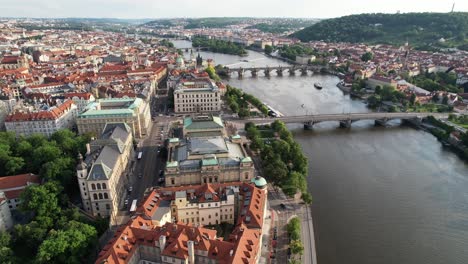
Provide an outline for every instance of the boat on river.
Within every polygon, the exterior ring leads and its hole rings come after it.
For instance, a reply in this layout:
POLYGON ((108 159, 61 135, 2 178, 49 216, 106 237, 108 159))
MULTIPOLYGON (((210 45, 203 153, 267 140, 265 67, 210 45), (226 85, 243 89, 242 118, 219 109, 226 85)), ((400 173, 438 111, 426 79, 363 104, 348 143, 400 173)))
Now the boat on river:
POLYGON ((318 89, 322 89, 323 87, 321 83, 314 83, 314 87, 318 89))

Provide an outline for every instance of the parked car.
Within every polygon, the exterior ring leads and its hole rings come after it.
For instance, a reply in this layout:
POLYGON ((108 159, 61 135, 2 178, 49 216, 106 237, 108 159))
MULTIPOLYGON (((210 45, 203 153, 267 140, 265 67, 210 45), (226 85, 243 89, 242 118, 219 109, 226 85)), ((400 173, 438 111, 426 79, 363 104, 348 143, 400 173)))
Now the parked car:
POLYGON ((138 178, 142 178, 143 174, 141 172, 138 174, 138 178))
POLYGON ((126 199, 124 202, 125 207, 128 207, 129 199, 126 199))
POLYGON ((131 186, 128 188, 128 192, 132 192, 133 190, 133 186, 131 186))

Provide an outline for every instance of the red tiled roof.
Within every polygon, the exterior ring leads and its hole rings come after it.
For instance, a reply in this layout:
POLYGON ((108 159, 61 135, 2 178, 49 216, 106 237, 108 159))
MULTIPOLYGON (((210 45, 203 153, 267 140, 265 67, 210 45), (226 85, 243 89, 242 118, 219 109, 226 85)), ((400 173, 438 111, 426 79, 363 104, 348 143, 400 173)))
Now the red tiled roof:
POLYGON ((38 175, 36 175, 30 173, 28 174, 15 175, 11 176, 0 177, 0 190, 4 191, 7 198, 9 199, 13 199, 18 198, 21 193, 28 184, 38 184, 40 183, 40 179, 38 175), (16 189, 14 190, 9 190, 7 189, 12 189, 14 188, 16 189))

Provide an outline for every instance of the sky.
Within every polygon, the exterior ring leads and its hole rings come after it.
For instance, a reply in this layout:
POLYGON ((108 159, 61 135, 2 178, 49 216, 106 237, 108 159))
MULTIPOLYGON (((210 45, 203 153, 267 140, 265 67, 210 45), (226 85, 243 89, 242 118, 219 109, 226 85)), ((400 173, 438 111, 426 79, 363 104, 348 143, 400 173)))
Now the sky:
POLYGON ((412 12, 449 12, 455 1, 455 11, 461 11, 468 12, 468 0, 0 0, 0 17, 33 17, 52 18, 75 17, 104 18, 162 18, 185 17, 286 17, 313 18, 330 18, 353 14, 383 12, 381 13, 412 12))

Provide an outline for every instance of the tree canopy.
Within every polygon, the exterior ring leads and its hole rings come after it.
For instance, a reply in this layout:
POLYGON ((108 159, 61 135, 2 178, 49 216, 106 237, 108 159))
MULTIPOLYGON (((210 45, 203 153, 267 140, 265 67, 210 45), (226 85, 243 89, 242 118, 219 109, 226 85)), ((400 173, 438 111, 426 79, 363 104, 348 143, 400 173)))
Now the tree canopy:
POLYGON ((398 45, 402 45, 407 41, 413 46, 424 48, 433 46, 446 47, 452 47, 457 46, 461 48, 466 47, 468 43, 466 36, 468 29, 468 13, 460 12, 455 13, 415 13, 393 14, 382 14, 380 13, 353 15, 330 19, 323 20, 291 35, 305 42, 313 40, 331 42, 371 43, 369 44, 384 43, 398 45))
POLYGON ((220 40, 213 39, 209 39, 205 37, 199 36, 195 36, 193 37, 192 38, 192 46, 195 47, 204 47, 213 52, 215 52, 236 55, 246 55, 247 51, 240 45, 232 42, 220 40))

